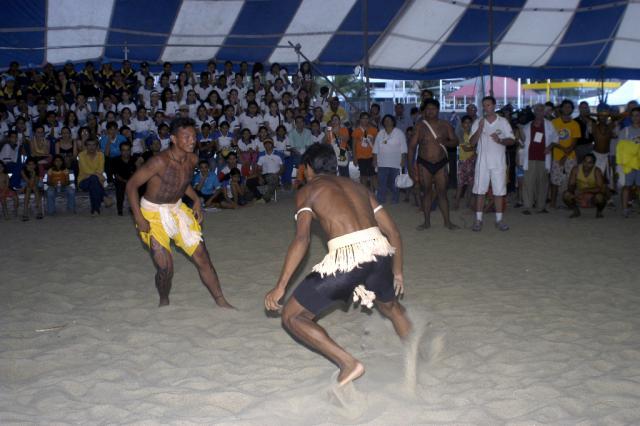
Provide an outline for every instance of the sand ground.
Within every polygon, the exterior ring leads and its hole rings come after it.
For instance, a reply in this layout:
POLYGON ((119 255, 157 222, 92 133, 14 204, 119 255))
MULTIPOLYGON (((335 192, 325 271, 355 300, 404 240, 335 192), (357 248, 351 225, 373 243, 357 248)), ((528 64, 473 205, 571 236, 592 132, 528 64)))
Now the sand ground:
MULTIPOLYGON (((609 210, 604 220, 595 220, 591 211, 578 220, 568 220, 566 211, 526 217, 511 210, 506 215, 513 230, 501 234, 488 225, 480 235, 470 232, 471 213, 454 212, 453 219, 467 228, 452 233, 442 227, 438 212, 433 215, 434 228, 424 233, 413 232, 421 217, 407 204, 388 207, 402 231, 405 245, 406 307, 421 336, 403 347, 389 324, 376 312, 339 308, 319 321, 334 337, 364 363, 368 372, 352 386, 337 393, 333 388, 336 366, 300 345, 282 330, 279 319, 265 316, 262 297, 275 284, 293 228, 291 197, 282 196, 277 204, 206 214, 204 235, 229 300, 240 309, 235 313, 216 308, 187 257, 175 255, 175 276, 170 307, 158 309, 151 262, 135 234, 130 219, 114 216, 112 210, 99 218, 61 216, 40 221, 0 223, 0 290, 0 424, 221 424, 246 425, 349 424, 401 425, 416 424, 480 425, 581 424, 640 424, 640 285, 639 246, 640 216, 625 220, 609 210)), ((298 279, 326 252, 323 240, 317 232, 298 279)))

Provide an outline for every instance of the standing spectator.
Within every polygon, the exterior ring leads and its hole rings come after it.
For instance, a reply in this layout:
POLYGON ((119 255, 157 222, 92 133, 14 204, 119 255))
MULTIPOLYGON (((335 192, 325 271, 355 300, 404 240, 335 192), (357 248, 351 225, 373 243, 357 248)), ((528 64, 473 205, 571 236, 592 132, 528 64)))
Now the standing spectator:
POLYGON ((288 133, 288 139, 290 146, 290 156, 285 160, 285 164, 289 167, 285 167, 285 175, 289 175, 289 184, 292 170, 300 165, 301 156, 305 151, 307 147, 313 143, 311 131, 305 127, 304 118, 301 114, 295 117, 294 128, 288 133))
POLYGON ((351 150, 349 146, 349 138, 350 140, 349 130, 345 127, 341 125, 341 121, 339 115, 333 115, 327 125, 325 138, 327 143, 333 146, 337 158, 338 172, 338 176, 349 177, 349 167, 351 154, 351 150))
POLYGON ((580 125, 581 137, 577 140, 576 147, 576 151, 577 161, 581 162, 586 154, 592 152, 593 148, 593 136, 592 132, 595 121, 591 116, 590 106, 587 102, 583 101, 579 105, 579 115, 575 120, 580 125))
POLYGON ((597 121, 592 126, 592 134, 594 142, 593 153, 596 159, 596 165, 602 173, 605 180, 607 195, 608 199, 610 189, 615 188, 612 170, 610 163, 611 145, 612 140, 616 137, 616 130, 617 124, 612 118, 610 108, 606 103, 600 103, 597 109, 597 121))
POLYGON ((473 186, 476 157, 475 148, 470 144, 471 128, 474 121, 470 115, 464 115, 461 120, 461 131, 458 137, 460 142, 458 154, 457 175, 457 186, 453 209, 456 210, 459 208, 460 200, 464 192, 469 205, 470 193, 469 188, 473 186))
POLYGON ((104 155, 106 161, 104 165, 105 171, 107 174, 107 179, 109 183, 113 183, 113 170, 112 163, 120 154, 119 148, 121 143, 125 141, 125 137, 118 133, 118 124, 115 122, 108 122, 106 128, 106 134, 100 138, 100 148, 104 155))
MULTIPOLYGON (((617 154, 618 167, 619 173, 624 175, 624 179, 622 191, 622 205, 624 217, 628 218, 630 214, 629 204, 631 196, 631 191, 633 187, 640 188, 640 168, 636 162, 636 167, 632 166, 626 167, 626 172, 622 164, 626 162, 624 156, 617 154)), ((620 131, 619 136, 620 141, 625 140, 627 144, 635 144, 631 148, 639 149, 640 141, 640 107, 635 107, 630 114, 631 124, 620 131)), ((617 149, 618 152, 624 147, 620 146, 621 149, 617 149)))
POLYGON ((399 202, 399 190, 395 183, 395 179, 399 174, 400 170, 404 168, 406 164, 407 154, 407 144, 404 132, 400 129, 396 127, 396 121, 394 117, 390 115, 386 115, 382 120, 382 129, 377 133, 373 149, 373 161, 378 170, 378 189, 376 197, 380 204, 386 203, 386 192, 389 187, 392 191, 392 203, 395 204, 399 202))
POLYGON ((539 213, 547 213, 546 207, 548 184, 548 177, 551 167, 551 147, 558 142, 558 135, 552 122, 545 118, 545 106, 541 104, 536 104, 533 109, 535 119, 523 126, 522 135, 524 137, 523 158, 524 177, 523 200, 524 207, 523 214, 530 216, 534 203, 539 213))
POLYGON ((359 124, 357 128, 353 130, 352 134, 353 146, 353 164, 358 167, 360 172, 360 183, 373 190, 375 189, 375 170, 373 162, 373 149, 378 131, 377 126, 371 125, 370 116, 367 112, 361 112, 359 118, 359 124))
POLYGON ((136 170, 136 161, 132 156, 132 147, 129 141, 121 142, 119 147, 120 155, 119 157, 114 159, 113 164, 114 182, 116 194, 116 198, 117 214, 122 217, 123 213, 123 206, 127 183, 136 170))
POLYGON ((30 217, 30 199, 32 193, 35 198, 36 208, 37 212, 36 217, 38 219, 42 219, 42 206, 41 181, 38 171, 38 167, 36 161, 32 158, 28 158, 21 172, 22 179, 25 183, 24 190, 24 202, 23 221, 28 221, 30 217))
POLYGON ((404 133, 406 133, 406 129, 412 125, 410 118, 406 117, 404 105, 400 103, 396 103, 394 107, 394 114, 395 114, 394 118, 396 122, 396 127, 404 133))
POLYGON ((260 182, 261 184, 266 186, 266 188, 262 195, 264 202, 269 203, 274 195, 279 182, 280 177, 283 173, 284 167, 281 157, 274 153, 274 145, 272 140, 268 139, 264 141, 265 150, 265 154, 259 158, 257 163, 260 182))
POLYGON ((572 101, 565 99, 560 105, 560 117, 553 119, 552 122, 559 136, 559 142, 553 145, 551 173, 550 202, 552 208, 556 208, 556 201, 559 188, 562 189, 566 187, 571 170, 577 165, 575 147, 578 139, 582 136, 579 124, 572 117, 574 106, 572 101))
POLYGON ((51 216, 55 215, 56 211, 55 202, 56 196, 64 192, 67 202, 67 213, 75 213, 75 187, 70 178, 70 170, 65 163, 64 158, 60 155, 56 155, 53 160, 52 166, 47 173, 47 214, 51 216))
POLYGON ((80 189, 89 192, 91 213, 92 216, 99 216, 102 202, 104 201, 106 207, 110 207, 113 203, 111 199, 105 195, 104 182, 105 182, 104 171, 105 157, 103 153, 98 150, 98 141, 89 139, 86 143, 86 149, 79 154, 79 173, 78 180, 80 189))
POLYGON ((494 97, 488 96, 482 99, 483 110, 485 115, 474 123, 472 127, 472 135, 470 141, 472 146, 477 146, 477 155, 475 171, 473 192, 476 196, 476 218, 472 230, 478 233, 482 228, 485 196, 491 186, 494 198, 496 213, 496 228, 502 231, 506 231, 510 228, 503 220, 503 215, 505 204, 507 170, 505 150, 507 145, 512 145, 515 141, 510 123, 504 118, 497 115, 495 111, 496 102, 494 97))

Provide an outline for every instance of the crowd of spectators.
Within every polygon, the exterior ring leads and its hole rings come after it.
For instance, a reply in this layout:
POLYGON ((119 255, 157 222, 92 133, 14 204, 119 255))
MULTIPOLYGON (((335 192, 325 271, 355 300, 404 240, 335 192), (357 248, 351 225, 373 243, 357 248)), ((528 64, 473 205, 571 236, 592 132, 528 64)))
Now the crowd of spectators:
MULTIPOLYGON (((379 203, 400 201, 396 178, 403 169, 415 166, 407 156, 407 145, 422 114, 418 106, 395 104, 393 113, 382 116, 380 106, 373 103, 369 111, 347 111, 327 86, 317 87, 310 63, 304 63, 293 73, 275 63, 265 70, 261 63, 235 65, 227 60, 221 67, 212 59, 203 72, 195 72, 188 62, 178 71, 168 62, 155 74, 144 61, 137 70, 126 60, 117 65, 105 60, 98 68, 90 61, 78 67, 70 62, 59 68, 47 64, 40 70, 24 70, 14 61, 2 76, 0 88, 0 197, 5 217, 10 218, 9 201, 14 203, 14 215, 19 216, 19 194, 23 194, 22 220, 56 215, 56 198, 65 196, 68 211, 75 213, 77 192, 89 193, 91 215, 99 215, 103 208, 115 204, 118 215, 124 215, 125 183, 146 160, 170 147, 169 122, 176 117, 190 117, 196 122, 198 164, 192 185, 209 208, 238 208, 275 200, 278 189, 291 190, 304 182, 304 172, 298 167, 304 150, 313 143, 330 143, 338 159, 338 174, 355 178, 376 192, 379 203)), ((622 190, 625 215, 629 215, 630 188, 640 182, 640 173, 632 163, 616 163, 612 141, 622 138, 635 144, 640 136, 640 111, 630 104, 626 114, 615 114, 603 105, 596 119, 580 104, 580 114, 574 120, 571 100, 558 105, 542 105, 521 111, 515 116, 508 106, 499 111, 511 124, 518 144, 506 149, 509 189, 527 214, 533 207, 546 212, 547 200, 555 208, 558 194, 576 213, 578 206, 596 202, 599 208, 617 188, 614 183, 616 166, 624 166, 622 190), (576 167, 578 161, 593 149, 595 156, 594 176, 586 169, 576 167), (601 191, 583 186, 586 181, 602 186, 602 196, 584 197, 577 193, 601 191)), ((468 198, 473 181, 477 147, 469 143, 473 126, 479 118, 476 105, 469 105, 465 117, 452 119, 460 145, 450 153, 450 181, 458 186, 453 205, 457 207, 466 191, 468 198)), ((418 203, 420 188, 406 189, 405 201, 413 194, 418 203)), ((421 93, 421 102, 434 96, 428 89, 421 93)))

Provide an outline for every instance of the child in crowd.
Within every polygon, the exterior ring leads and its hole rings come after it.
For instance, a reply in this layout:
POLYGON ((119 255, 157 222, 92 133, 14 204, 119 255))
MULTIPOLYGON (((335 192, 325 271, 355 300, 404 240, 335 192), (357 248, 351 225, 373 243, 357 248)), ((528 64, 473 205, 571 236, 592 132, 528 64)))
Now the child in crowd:
POLYGON ((47 214, 51 216, 55 215, 56 213, 55 201, 58 194, 65 194, 67 202, 67 213, 75 213, 75 185, 71 182, 70 175, 70 171, 61 155, 56 155, 53 160, 52 166, 47 173, 47 214))
POLYGON ((7 199, 10 198, 13 200, 14 208, 14 216, 17 217, 18 213, 19 200, 16 192, 12 190, 9 184, 9 177, 6 170, 4 162, 0 161, 0 202, 2 206, 3 210, 4 218, 8 220, 10 217, 8 210, 8 206, 7 199))
POLYGON ((27 222, 30 218, 30 199, 32 193, 35 197, 36 211, 36 219, 43 219, 42 208, 42 203, 41 182, 36 161, 32 158, 28 158, 21 172, 22 178, 24 185, 23 189, 24 191, 24 208, 22 220, 27 222))

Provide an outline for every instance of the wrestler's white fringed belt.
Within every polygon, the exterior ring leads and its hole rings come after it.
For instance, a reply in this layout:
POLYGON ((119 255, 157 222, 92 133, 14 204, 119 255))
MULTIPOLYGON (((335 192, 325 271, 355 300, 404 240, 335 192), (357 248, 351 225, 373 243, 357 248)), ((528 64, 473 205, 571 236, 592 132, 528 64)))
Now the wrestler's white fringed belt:
POLYGON ((180 200, 174 204, 158 204, 151 202, 143 197, 141 200, 141 208, 151 212, 158 212, 160 216, 161 222, 164 229, 168 236, 172 238, 179 234, 187 247, 193 246, 199 243, 202 239, 201 233, 190 228, 194 219, 181 209, 182 201, 180 200))
POLYGON ((331 239, 328 243, 328 249, 329 251, 322 261, 313 267, 312 271, 320 273, 323 278, 326 275, 334 275, 338 272, 349 272, 364 263, 376 261, 376 256, 389 256, 395 254, 395 248, 391 246, 386 237, 383 235, 378 227, 372 227, 366 229, 354 232, 331 239))

